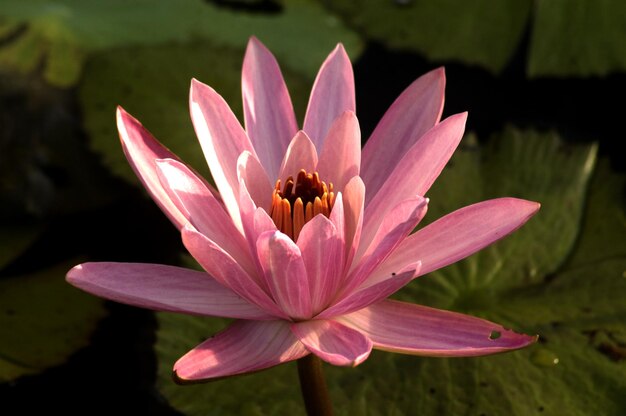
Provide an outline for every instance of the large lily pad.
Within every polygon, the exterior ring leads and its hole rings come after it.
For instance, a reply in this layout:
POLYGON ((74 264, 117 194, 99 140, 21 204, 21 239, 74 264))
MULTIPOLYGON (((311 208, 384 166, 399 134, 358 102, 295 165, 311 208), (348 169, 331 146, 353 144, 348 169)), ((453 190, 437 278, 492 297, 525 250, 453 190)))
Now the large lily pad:
POLYGON ((620 0, 580 0, 573 2, 566 0, 534 1, 524 0, 491 1, 487 0, 474 1, 454 0, 435 1, 421 0, 399 0, 380 2, 361 0, 340 1, 326 2, 327 7, 339 13, 346 22, 367 37, 395 49, 415 51, 432 61, 459 61, 466 64, 480 66, 496 74, 504 69, 514 56, 527 56, 526 68, 529 77, 548 76, 599 76, 626 70, 626 3, 620 0), (527 31, 530 38, 529 51, 519 51, 527 31))
POLYGON ((532 76, 578 76, 605 75, 609 73, 626 70, 626 3, 620 0, 581 0, 574 2, 563 0, 537 1, 536 2, 528 65, 528 73, 532 76))
MULTIPOLYGON (((188 45, 173 44, 166 46, 122 49, 99 54, 89 61, 85 71, 86 77, 80 88, 80 96, 85 118, 85 126, 90 134, 93 148, 102 155, 104 161, 114 173, 137 184, 137 180, 122 152, 115 123, 115 107, 119 104, 141 121, 160 141, 206 177, 209 178, 209 171, 192 126, 188 108, 188 98, 190 82, 194 77, 213 87, 222 95, 237 114, 241 114, 241 67, 244 50, 222 47, 216 47, 206 43, 188 45)), ((303 115, 310 85, 307 79, 286 71, 285 75, 290 88, 296 109, 303 115)))
POLYGON ((82 347, 86 346, 98 321, 105 313, 102 300, 83 293, 66 283, 65 274, 74 263, 67 263, 27 275, 0 278, 0 382, 10 381, 20 376, 37 373, 47 368, 64 363, 68 357, 82 347))
MULTIPOLYGON (((553 134, 539 134, 508 129, 483 147, 470 140, 459 150, 429 195, 432 207, 428 215, 431 219, 469 203, 489 197, 508 195, 540 200, 543 205, 536 217, 513 236, 481 254, 419 279, 400 292, 402 298, 486 317, 523 331, 540 334, 540 343, 524 350, 490 357, 446 359, 414 357, 375 351, 365 363, 354 369, 327 367, 327 376, 337 414, 425 415, 536 414, 556 415, 623 414, 626 409, 626 360, 626 280, 623 274, 626 267, 626 247, 613 244, 625 234, 623 201, 616 197, 623 190, 624 178, 600 168, 590 189, 589 182, 595 163, 595 146, 567 146, 553 134), (599 211, 617 214, 598 219, 599 211), (587 257, 585 247, 597 246, 587 257)), ((191 415, 240 413, 249 414, 304 414, 299 395, 295 367, 290 364, 259 373, 195 386, 177 386, 170 380, 173 362, 193 346, 225 325, 225 321, 161 313, 158 317, 160 327, 156 346, 159 363, 158 388, 175 408, 191 415)))
POLYGON ((243 13, 200 0, 112 0, 108 1, 90 0, 31 0, 26 2, 19 0, 5 0, 0 7, 0 35, 7 39, 0 48, 0 66, 23 72, 32 72, 43 65, 44 78, 54 85, 71 86, 79 80, 85 60, 89 53, 123 46, 164 44, 171 42, 186 43, 203 40, 218 46, 243 47, 249 35, 256 35, 262 39, 292 68, 310 75, 314 74, 321 61, 336 42, 342 41, 355 55, 361 47, 357 37, 313 0, 299 0, 287 2, 278 13, 243 13), (300 52, 304 48, 308 51, 305 57, 300 52))
POLYGON ((327 6, 336 11, 350 24, 370 37, 397 49, 414 50, 434 61, 449 60, 482 66, 493 72, 500 72, 510 60, 522 38, 531 7, 531 2, 524 0, 508 0, 495 2, 484 0, 470 2, 455 0, 434 1, 420 0, 375 2, 360 0, 362 1, 341 1, 327 2, 327 6))

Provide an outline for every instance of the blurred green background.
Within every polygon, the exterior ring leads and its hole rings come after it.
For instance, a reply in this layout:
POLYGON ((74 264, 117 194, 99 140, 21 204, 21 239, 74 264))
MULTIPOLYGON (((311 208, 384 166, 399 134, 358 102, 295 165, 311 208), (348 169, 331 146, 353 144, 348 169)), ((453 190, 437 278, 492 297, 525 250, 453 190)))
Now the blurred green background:
POLYGON ((354 64, 358 113, 364 141, 395 97, 419 75, 445 64, 447 77, 445 115, 469 110, 467 136, 429 195, 431 203, 426 223, 464 205, 499 196, 515 196, 542 202, 541 212, 513 236, 468 259, 414 281, 396 297, 480 316, 541 337, 539 343, 525 350, 486 358, 433 359, 374 352, 369 360, 355 369, 327 367, 328 382, 338 415, 626 415, 626 250, 625 171, 623 115, 626 90, 626 3, 618 0, 476 0, 283 1, 271 0, 2 0, 0 7, 0 415, 62 412, 66 414, 108 414, 120 411, 160 415, 303 414, 295 367, 291 363, 260 373, 194 386, 175 386, 170 377, 172 365, 181 354, 225 325, 223 320, 151 312, 96 299, 71 287, 63 281, 66 270, 82 261, 125 261, 191 265, 175 229, 146 195, 125 160, 118 141, 114 113, 118 103, 139 119, 154 135, 203 174, 209 175, 188 116, 187 93, 192 76, 214 87, 241 117, 240 71, 247 39, 254 34, 272 50, 280 63, 301 122, 316 70, 338 41, 344 44, 354 64))

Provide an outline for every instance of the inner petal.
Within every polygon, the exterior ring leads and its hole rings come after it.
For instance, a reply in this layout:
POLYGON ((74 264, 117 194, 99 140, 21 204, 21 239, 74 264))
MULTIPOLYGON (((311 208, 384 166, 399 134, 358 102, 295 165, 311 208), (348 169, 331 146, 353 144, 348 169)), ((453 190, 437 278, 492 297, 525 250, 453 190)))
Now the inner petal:
POLYGON ((309 173, 301 169, 295 179, 291 175, 287 178, 281 191, 281 179, 277 180, 273 191, 270 215, 276 226, 279 230, 290 237, 293 241, 297 241, 303 226, 315 216, 321 214, 328 218, 335 202, 334 186, 331 182, 327 184, 320 179, 318 172, 309 173))

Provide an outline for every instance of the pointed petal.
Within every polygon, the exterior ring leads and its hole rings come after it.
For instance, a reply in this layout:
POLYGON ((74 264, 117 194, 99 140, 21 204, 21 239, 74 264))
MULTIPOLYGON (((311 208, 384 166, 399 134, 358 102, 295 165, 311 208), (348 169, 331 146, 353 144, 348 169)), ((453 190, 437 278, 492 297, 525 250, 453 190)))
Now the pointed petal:
POLYGON ((213 242, 203 235, 188 227, 184 227, 182 231, 183 243, 189 252, 208 273, 212 276, 221 284, 229 288, 243 298, 275 316, 282 318, 288 318, 276 305, 260 286, 257 282, 257 276, 251 276, 247 273, 236 263, 234 259, 213 242))
POLYGON ((439 219, 408 237, 388 258, 378 269, 377 273, 386 274, 420 259, 422 263, 421 275, 425 274, 458 261, 476 252, 511 233, 523 225, 540 207, 539 203, 513 198, 499 198, 478 203, 458 210, 439 219))
POLYGON ((176 202, 181 212, 185 213, 191 224, 201 233, 213 241, 228 253, 248 272, 252 272, 252 259, 246 242, 241 232, 237 229, 221 203, 214 196, 201 180, 185 165, 180 162, 170 159, 157 161, 159 178, 172 201, 176 202))
POLYGON ((242 80, 243 106, 246 130, 261 162, 270 178, 277 178, 280 165, 284 154, 290 141, 298 129, 292 103, 278 64, 271 52, 255 37, 251 37, 248 43, 243 65, 242 80))
POLYGON ((348 268, 350 267, 359 245, 363 221, 363 217, 365 194, 365 187, 360 177, 356 176, 350 180, 344 189, 343 196, 343 204, 345 216, 345 245, 346 249, 345 258, 345 267, 348 268))
MULTIPOLYGON (((421 197, 416 197, 403 202, 393 209, 390 214, 384 220, 368 248, 362 256, 357 254, 353 268, 348 276, 346 285, 342 291, 342 295, 345 296, 350 293, 368 279, 371 274, 409 234, 416 226, 426 213, 428 200, 421 197)), ((390 274, 399 270, 393 270, 387 274, 390 274)), ((362 238, 361 244, 364 244, 364 239, 362 238)))
MULTIPOLYGON (((362 157, 362 177, 368 191, 368 202, 381 189, 391 169, 425 133, 438 123, 442 113, 444 100, 445 76, 443 68, 439 68, 422 76, 415 81, 398 97, 385 114, 364 146, 362 157)), ((415 192, 423 196, 424 193, 415 192)))
POLYGON ((325 361, 331 364, 341 366, 356 366, 367 359, 372 349, 372 343, 368 338, 358 331, 331 320, 311 320, 292 324, 291 329, 294 334, 306 347, 310 351, 325 361))
POLYGON ((246 151, 239 156, 237 164, 238 174, 238 181, 244 181, 251 197, 257 207, 261 207, 268 211, 270 210, 273 190, 274 189, 268 177, 266 172, 259 162, 251 153, 246 151))
POLYGON ((200 272, 172 266, 149 264, 127 263, 85 263, 75 267, 68 272, 67 279, 69 283, 92 294, 117 302, 160 311, 167 311, 191 314, 258 320, 272 319, 271 315, 243 299, 230 290, 220 284, 205 272, 200 272))
POLYGON ((179 159, 162 145, 133 117, 120 107, 117 107, 117 127, 124 152, 132 168, 148 192, 157 204, 179 230, 187 223, 187 217, 180 210, 176 203, 172 201, 163 187, 158 177, 155 160, 165 158, 179 159))
POLYGON ((463 113, 448 118, 425 134, 409 151, 395 167, 392 173, 385 182, 382 190, 372 199, 368 199, 369 192, 366 197, 366 208, 365 221, 363 226, 364 234, 370 236, 386 216, 392 208, 409 195, 424 195, 447 163, 462 137, 464 129, 467 113, 463 113))
POLYGON ((354 291, 334 305, 319 314, 315 319, 328 319, 333 317, 347 314, 361 309, 385 299, 399 290, 417 276, 422 263, 418 263, 409 266, 399 272, 384 276, 377 276, 368 280, 354 291))
POLYGON ((309 173, 315 171, 318 161, 317 151, 315 146, 304 131, 299 131, 292 140, 285 154, 280 168, 280 172, 278 178, 284 181, 291 175, 294 179, 302 168, 309 173))
POLYGON ((287 323, 283 321, 235 321, 228 328, 197 346, 178 360, 174 366, 174 374, 177 380, 183 383, 229 376, 257 371, 306 356, 308 352, 291 332, 287 323))
POLYGON ((339 44, 331 53, 322 65, 318 73, 311 92, 304 123, 304 129, 312 140, 316 147, 321 150, 329 128, 336 118, 346 111, 356 111, 354 85, 354 78, 352 66, 343 46, 339 44))
POLYGON ((210 87, 194 79, 191 84, 190 99, 190 108, 193 124, 209 166, 215 182, 227 209, 238 229, 242 230, 238 207, 238 194, 237 161, 240 154, 246 150, 257 156, 249 139, 233 113, 223 98, 210 87))
POLYGON ((361 141, 359 124, 355 114, 351 112, 345 112, 335 120, 330 129, 326 139, 325 144, 320 156, 317 170, 324 181, 333 183, 335 192, 343 191, 344 187, 351 178, 359 175, 360 170, 361 148, 361 141))
POLYGON ((257 251, 261 265, 265 273, 266 281, 274 299, 281 309, 289 316, 296 319, 308 319, 312 316, 311 297, 307 273, 300 250, 296 244, 283 233, 269 231, 260 235, 257 241, 257 251))
POLYGON ((317 215, 304 226, 299 236, 297 244, 300 249, 308 277, 313 314, 326 307, 335 295, 341 281, 343 249, 337 230, 331 221, 322 215, 317 215))
POLYGON ((478 318, 458 313, 430 308, 424 306, 389 300, 386 300, 338 319, 342 323, 366 334, 374 342, 374 348, 387 351, 417 355, 446 357, 486 355, 524 347, 535 342, 537 337, 516 333, 497 324, 478 318))

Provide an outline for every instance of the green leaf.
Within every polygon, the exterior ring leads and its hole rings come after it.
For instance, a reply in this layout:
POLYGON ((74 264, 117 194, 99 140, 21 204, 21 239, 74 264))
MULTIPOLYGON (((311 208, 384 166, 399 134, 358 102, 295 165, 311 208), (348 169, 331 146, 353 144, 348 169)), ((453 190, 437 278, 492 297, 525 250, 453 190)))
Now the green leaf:
POLYGON ((538 282, 557 269, 565 260, 577 239, 589 179, 595 162, 596 145, 566 145, 553 133, 522 132, 509 127, 483 146, 478 146, 476 139, 470 135, 464 139, 461 146, 427 195, 430 199, 427 221, 432 221, 458 208, 488 199, 509 196, 537 201, 543 204, 538 214, 520 230, 502 241, 485 249, 466 260, 431 274, 425 279, 401 292, 403 296, 438 307, 472 310, 474 305, 491 301, 497 292, 538 282))
MULTIPOLYGON (((87 75, 80 88, 80 98, 83 109, 85 126, 90 134, 92 147, 103 156, 105 164, 116 174, 134 183, 138 182, 121 149, 115 122, 115 107, 119 104, 142 122, 156 138, 207 178, 210 174, 190 119, 188 101, 190 81, 194 77, 216 89, 226 100, 237 115, 242 112, 240 79, 243 50, 217 47, 204 43, 197 44, 121 49, 99 54, 90 60, 85 71, 87 75)), ((309 89, 309 81, 286 70, 285 75, 291 91, 295 107, 303 115, 309 89)))
POLYGON ((528 64, 528 72, 530 76, 581 76, 604 75, 613 72, 626 70, 626 4, 619 0, 581 0, 573 2, 565 0, 536 1, 533 29, 530 45, 528 64))
POLYGON ((299 0, 287 2, 279 13, 238 13, 201 0, 68 0, 4 0, 0 9, 0 34, 9 39, 0 49, 0 66, 22 72, 33 72, 42 62, 44 78, 55 86, 72 86, 79 80, 85 58, 92 52, 121 47, 207 41, 217 46, 243 48, 249 36, 256 35, 266 42, 287 66, 311 76, 326 55, 338 41, 345 42, 347 49, 357 54, 361 48, 358 38, 318 4, 310 0, 299 0))
POLYGON ((489 1, 483 0, 470 2, 454 0, 447 0, 434 2, 425 0, 372 2, 372 1, 346 1, 325 2, 327 6, 338 13, 351 25, 369 37, 396 49, 407 49, 419 52, 432 61, 451 60, 481 66, 493 72, 500 72, 510 60, 522 38, 532 3, 526 0, 489 1))
POLYGON ((12 261, 25 251, 39 236, 43 229, 43 225, 38 223, 30 224, 4 224, 0 225, 0 271, 12 261))
MULTIPOLYGON (((443 415, 507 414, 515 416, 534 414, 559 415, 621 415, 626 407, 626 380, 623 376, 626 364, 626 250, 623 244, 624 228, 624 201, 619 198, 625 178, 612 173, 602 164, 589 188, 596 155, 596 146, 563 144, 556 135, 507 129, 482 147, 470 135, 429 194, 431 201, 430 219, 481 199, 507 195, 536 199, 543 203, 541 212, 513 236, 482 253, 413 282, 399 293, 403 299, 470 312, 541 337, 538 344, 521 351, 487 357, 450 359, 415 357, 375 351, 366 362, 354 369, 326 366, 329 386, 337 415, 443 415), (594 244, 602 245, 587 256, 585 251, 594 244), (612 249, 602 255, 603 247, 612 249)), ((172 365, 180 356, 227 324, 225 320, 160 313, 156 347, 159 365, 158 388, 175 408, 187 414, 304 414, 294 364, 281 365, 263 372, 192 386, 176 386, 171 380, 172 365)))
POLYGON ((83 293, 69 285, 64 278, 65 274, 74 263, 57 266, 30 274, 4 278, 0 279, 0 366, 0 383, 13 380, 21 376, 37 373, 47 368, 64 363, 70 355, 88 344, 91 335, 98 321, 105 313, 102 300, 83 293))

